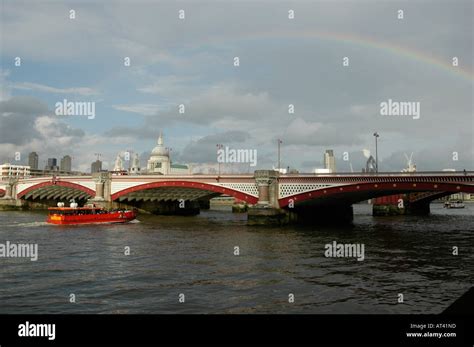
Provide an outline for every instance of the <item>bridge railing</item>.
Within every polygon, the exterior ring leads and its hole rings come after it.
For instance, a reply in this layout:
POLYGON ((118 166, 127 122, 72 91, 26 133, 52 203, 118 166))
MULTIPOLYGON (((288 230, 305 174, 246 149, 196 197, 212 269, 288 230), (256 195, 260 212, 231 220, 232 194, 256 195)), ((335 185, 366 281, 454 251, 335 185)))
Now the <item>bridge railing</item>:
POLYGON ((474 175, 474 171, 419 171, 417 172, 377 172, 379 173, 369 172, 365 173, 359 172, 358 173, 352 172, 321 173, 300 173, 284 174, 280 174, 280 177, 290 176, 300 176, 323 177, 344 177, 348 176, 355 177, 373 177, 381 176, 408 177, 413 177, 436 176, 470 176, 474 175))

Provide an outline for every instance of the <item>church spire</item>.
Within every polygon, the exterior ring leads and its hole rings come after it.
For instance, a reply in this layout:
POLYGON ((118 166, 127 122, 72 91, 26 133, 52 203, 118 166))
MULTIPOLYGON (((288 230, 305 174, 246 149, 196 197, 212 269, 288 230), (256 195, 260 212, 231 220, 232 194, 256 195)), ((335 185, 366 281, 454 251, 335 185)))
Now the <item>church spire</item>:
POLYGON ((157 144, 162 146, 163 144, 163 137, 162 132, 160 129, 160 134, 158 139, 157 144))

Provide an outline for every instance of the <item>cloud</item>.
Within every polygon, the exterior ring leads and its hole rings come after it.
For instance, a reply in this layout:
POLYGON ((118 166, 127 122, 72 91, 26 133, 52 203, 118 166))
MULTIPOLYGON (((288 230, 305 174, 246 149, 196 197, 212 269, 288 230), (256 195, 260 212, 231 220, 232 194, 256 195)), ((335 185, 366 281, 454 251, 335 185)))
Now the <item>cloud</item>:
POLYGON ((28 151, 34 151, 46 153, 50 156, 61 151, 68 152, 75 152, 78 143, 82 143, 85 137, 85 132, 81 129, 74 128, 58 119, 58 117, 52 114, 45 103, 38 99, 32 97, 20 96, 16 96, 0 102, 0 158, 6 159, 12 157, 14 152, 18 151, 22 153, 22 157, 26 159, 28 151))
POLYGON ((242 149, 248 149, 252 147, 248 145, 247 141, 250 137, 249 134, 242 131, 225 131, 227 132, 218 133, 205 136, 197 140, 192 141, 182 150, 181 154, 176 156, 176 159, 184 162, 201 163, 215 163, 217 160, 217 144, 223 144, 226 146, 237 146, 242 149))
POLYGON ((85 96, 97 95, 100 93, 96 90, 91 88, 85 87, 56 88, 36 83, 26 82, 19 83, 14 83, 12 86, 13 89, 26 90, 30 90, 49 93, 64 94, 73 94, 85 96))
POLYGON ((134 113, 136 113, 147 116, 154 115, 158 112, 161 106, 162 105, 152 104, 125 104, 123 105, 113 105, 113 108, 117 110, 122 111, 134 113))
POLYGON ((154 79, 154 81, 150 84, 136 89, 140 92, 144 93, 155 94, 167 97, 173 96, 177 96, 190 95, 190 91, 193 89, 191 83, 196 82, 199 78, 196 76, 182 76, 171 75, 167 76, 160 76, 154 79))
POLYGON ((0 65, 0 101, 6 100, 10 98, 11 96, 11 89, 8 85, 7 81, 7 77, 10 75, 10 71, 5 69, 3 69, 0 65))
POLYGON ((48 112, 47 106, 39 100, 29 97, 13 97, 13 98, 0 102, 0 144, 8 144, 21 145, 27 143, 33 138, 41 136, 35 127, 35 119, 40 115, 48 112))

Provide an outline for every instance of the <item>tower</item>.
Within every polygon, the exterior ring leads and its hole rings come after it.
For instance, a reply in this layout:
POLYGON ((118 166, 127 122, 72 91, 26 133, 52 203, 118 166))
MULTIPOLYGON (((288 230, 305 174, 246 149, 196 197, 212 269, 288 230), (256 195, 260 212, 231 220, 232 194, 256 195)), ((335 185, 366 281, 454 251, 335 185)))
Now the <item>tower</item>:
POLYGON ((328 170, 332 173, 336 171, 335 163, 335 159, 334 155, 333 150, 326 150, 324 156, 324 165, 326 169, 330 169, 328 170))
POLYGON ((31 169, 37 170, 38 169, 38 165, 39 159, 38 155, 36 152, 33 152, 29 153, 28 161, 28 165, 29 165, 31 169))
POLYGON ((140 172, 140 161, 138 153, 135 153, 134 156, 132 163, 132 165, 130 169, 130 173, 133 174, 139 174, 140 172))

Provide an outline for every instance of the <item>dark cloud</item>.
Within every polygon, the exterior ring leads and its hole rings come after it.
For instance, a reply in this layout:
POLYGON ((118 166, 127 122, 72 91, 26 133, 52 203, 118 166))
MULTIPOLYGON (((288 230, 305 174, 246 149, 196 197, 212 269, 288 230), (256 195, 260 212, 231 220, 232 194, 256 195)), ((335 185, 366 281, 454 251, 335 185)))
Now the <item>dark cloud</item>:
POLYGON ((48 112, 48 109, 46 105, 37 99, 25 96, 16 96, 8 100, 0 102, 0 143, 7 144, 21 145, 27 143, 32 139, 41 136, 35 127, 35 122, 37 117, 48 112))
POLYGON ((217 160, 217 144, 222 144, 230 147, 238 145, 238 147, 236 148, 247 149, 253 148, 246 143, 250 138, 250 134, 240 131, 228 131, 226 132, 214 134, 203 137, 196 141, 192 141, 182 150, 181 155, 175 155, 175 158, 180 161, 198 163, 215 163, 217 160))

